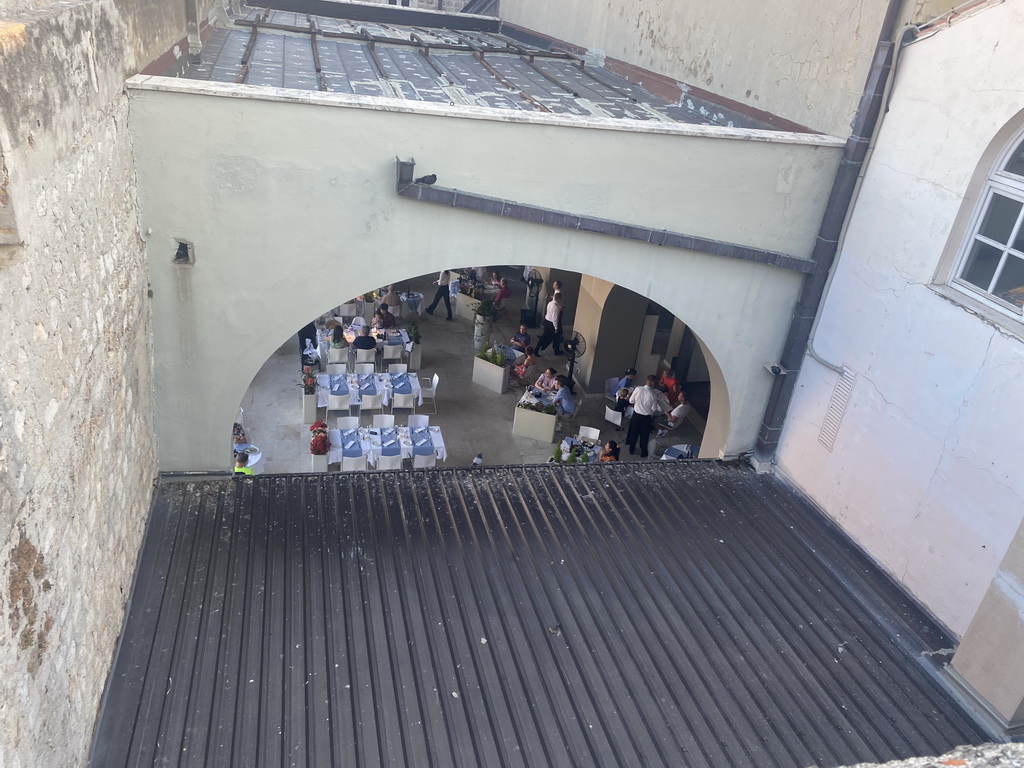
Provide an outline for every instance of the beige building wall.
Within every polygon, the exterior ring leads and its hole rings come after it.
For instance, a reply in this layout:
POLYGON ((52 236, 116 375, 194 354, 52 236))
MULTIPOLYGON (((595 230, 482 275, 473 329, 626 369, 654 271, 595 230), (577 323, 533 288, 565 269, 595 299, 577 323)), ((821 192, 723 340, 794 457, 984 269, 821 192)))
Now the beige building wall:
POLYGON ((395 157, 417 159, 416 173, 437 173, 439 184, 557 209, 668 229, 807 256, 838 157, 836 143, 820 138, 596 119, 576 120, 443 105, 412 106, 408 103, 140 78, 132 84, 132 129, 138 171, 142 229, 146 234, 153 293, 161 469, 223 469, 229 458, 229 430, 246 387, 269 355, 313 317, 365 290, 458 263, 472 263, 485 243, 492 263, 529 263, 597 276, 651 298, 684 318, 721 365, 732 403, 714 449, 733 453, 752 447, 771 383, 761 365, 779 354, 801 277, 788 270, 412 202, 395 195, 395 157), (195 266, 173 266, 176 238, 194 243, 195 266))
POLYGON ((85 766, 94 720, 123 617, 156 472, 149 300, 143 246, 139 237, 124 78, 184 34, 181 6, 101 1, 40 6, 36 3, 0 2, 0 361, 0 669, 0 765, 21 768, 85 766))
MULTIPOLYGON (((978 193, 971 191, 974 175, 988 176, 992 148, 1009 140, 1005 126, 1024 128, 1024 61, 1017 53, 1024 45, 1024 4, 1008 2, 989 7, 903 50, 896 86, 854 209, 813 341, 817 353, 830 362, 847 366, 857 377, 832 450, 818 441, 837 381, 837 374, 806 357, 777 456, 779 467, 957 635, 965 635, 1001 567, 1024 517, 1024 475, 1021 471, 1020 438, 1024 425, 1024 324, 980 310, 960 293, 943 287, 943 253, 959 248, 978 193)), ((1011 621, 1024 624, 1019 601, 1011 621)))
POLYGON ((846 137, 864 85, 886 7, 884 0, 839 0, 827 4, 813 0, 791 0, 785 3, 731 3, 712 0, 644 0, 501 0, 500 15, 503 20, 673 78, 823 132, 846 137))

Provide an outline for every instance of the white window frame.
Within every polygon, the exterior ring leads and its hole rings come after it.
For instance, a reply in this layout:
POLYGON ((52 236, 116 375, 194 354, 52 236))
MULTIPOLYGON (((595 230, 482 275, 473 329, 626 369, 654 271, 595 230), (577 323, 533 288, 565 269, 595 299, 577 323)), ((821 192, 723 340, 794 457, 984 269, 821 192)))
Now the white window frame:
POLYGON ((1018 321, 1024 319, 1024 308, 1017 306, 962 278, 962 274, 967 265, 975 242, 980 241, 1004 252, 993 276, 993 282, 999 278, 1008 258, 1024 258, 1024 253, 1011 247, 1024 224, 1024 177, 1005 172, 1004 168, 1017 151, 1024 149, 1024 131, 1019 131, 1000 154, 985 184, 978 204, 971 219, 947 284, 1018 321), (1005 245, 995 242, 979 233, 994 193, 1022 203, 1022 209, 1005 245))

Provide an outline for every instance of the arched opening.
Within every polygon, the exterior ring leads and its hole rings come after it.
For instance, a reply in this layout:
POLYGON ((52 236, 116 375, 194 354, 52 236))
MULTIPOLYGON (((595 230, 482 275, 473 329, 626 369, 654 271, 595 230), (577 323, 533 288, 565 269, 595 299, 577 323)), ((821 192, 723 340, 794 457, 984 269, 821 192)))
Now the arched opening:
MULTIPOLYGON (((453 281, 462 276, 462 292, 452 296, 453 322, 447 322, 445 304, 438 302, 432 315, 426 314, 437 287, 438 273, 427 273, 394 283, 401 300, 395 324, 404 334, 395 362, 408 368, 414 395, 429 389, 435 373, 440 379, 438 399, 399 408, 388 379, 383 403, 367 411, 353 403, 360 394, 349 389, 355 358, 351 350, 353 318, 367 327, 386 287, 356 295, 338 294, 338 304, 310 319, 304 330, 313 333, 321 360, 310 373, 320 378, 315 411, 301 407, 300 370, 304 361, 302 331, 293 328, 254 375, 240 403, 238 420, 243 426, 249 441, 259 447, 257 472, 307 472, 320 467, 310 452, 310 425, 321 420, 338 440, 340 425, 353 426, 348 416, 355 415, 371 470, 382 452, 377 427, 405 426, 409 415, 429 413, 429 423, 439 431, 445 449, 437 451, 452 466, 465 466, 480 452, 487 464, 543 463, 550 460, 564 440, 589 427, 600 432, 600 442, 617 441, 626 460, 629 418, 622 419, 620 428, 605 408, 616 409, 615 383, 630 369, 637 369, 636 384, 642 385, 647 375, 675 371, 690 408, 676 409, 678 419, 661 421, 652 434, 653 459, 677 445, 708 446, 704 455, 718 456, 721 444, 708 445, 707 439, 720 441, 729 428, 710 418, 713 401, 728 401, 717 363, 694 331, 664 307, 628 289, 596 277, 562 269, 502 265, 479 269, 480 282, 471 283, 466 269, 453 270, 453 281), (476 381, 472 310, 495 270, 512 290, 488 335, 489 345, 508 346, 523 322, 533 348, 543 331, 541 321, 555 280, 563 286, 565 339, 582 339, 577 356, 556 355, 554 344, 542 352, 526 386, 546 367, 566 376, 571 359, 579 411, 572 419, 564 419, 550 441, 517 434, 515 415, 525 387, 513 384, 498 392, 476 381), (333 327, 340 316, 348 333, 343 349, 332 349, 333 327), (351 401, 329 393, 330 384, 343 386, 351 401), (420 343, 409 346, 412 329, 420 343)), ((381 385, 395 366, 382 358, 396 346, 379 341, 373 371, 381 385)), ((331 459, 339 459, 344 451, 331 451, 331 459)), ((340 469, 340 462, 331 461, 330 470, 340 469)), ((678 405, 673 391, 665 397, 678 405)))

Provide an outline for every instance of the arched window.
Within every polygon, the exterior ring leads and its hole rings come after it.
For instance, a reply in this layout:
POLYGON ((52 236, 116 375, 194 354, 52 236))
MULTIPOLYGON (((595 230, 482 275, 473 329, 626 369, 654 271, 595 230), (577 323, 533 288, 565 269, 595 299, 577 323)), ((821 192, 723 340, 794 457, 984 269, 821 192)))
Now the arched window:
POLYGON ((1000 161, 986 183, 979 206, 970 228, 971 235, 965 242, 956 267, 953 271, 952 283, 961 289, 969 291, 1006 313, 1020 317, 1024 306, 1024 143, 1019 134, 1012 148, 1001 156, 1000 161))

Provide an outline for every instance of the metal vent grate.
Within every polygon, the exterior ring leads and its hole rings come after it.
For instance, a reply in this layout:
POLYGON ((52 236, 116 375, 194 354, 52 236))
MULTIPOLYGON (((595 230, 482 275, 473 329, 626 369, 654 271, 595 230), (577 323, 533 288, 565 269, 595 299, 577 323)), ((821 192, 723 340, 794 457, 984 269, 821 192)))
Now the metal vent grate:
POLYGON ((818 439, 820 443, 830 451, 832 451, 837 434, 851 394, 856 377, 856 373, 845 367, 836 384, 824 420, 818 439))

